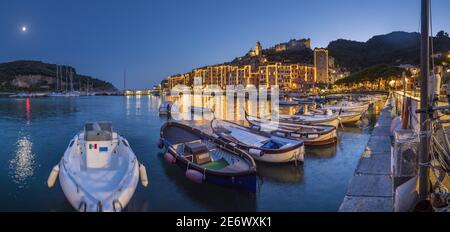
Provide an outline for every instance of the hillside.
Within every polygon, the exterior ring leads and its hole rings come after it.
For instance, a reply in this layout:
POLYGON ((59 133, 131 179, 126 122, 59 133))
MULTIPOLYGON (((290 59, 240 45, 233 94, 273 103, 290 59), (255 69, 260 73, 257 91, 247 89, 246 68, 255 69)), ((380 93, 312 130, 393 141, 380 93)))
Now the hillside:
MULTIPOLYGON (((4 63, 0 63, 0 91, 54 91, 56 88, 56 64, 50 64, 37 61, 13 61, 15 62, 4 63)), ((77 74, 75 68, 68 66, 63 66, 63 75, 66 71, 71 71, 74 73, 73 78, 73 85, 75 90, 85 90, 88 82, 92 91, 116 91, 117 89, 110 83, 88 76, 77 74)), ((65 78, 63 78, 63 86, 65 83, 65 78)))
MULTIPOLYGON (((335 58, 336 63, 340 66, 349 68, 352 71, 356 71, 381 64, 393 65, 408 64, 418 65, 420 62, 420 33, 397 32, 393 32, 388 34, 375 36, 365 42, 360 42, 340 39, 332 42, 328 45, 329 54, 335 58)), ((450 39, 446 33, 441 31, 433 40, 435 53, 440 52, 446 53, 450 51, 450 39)))

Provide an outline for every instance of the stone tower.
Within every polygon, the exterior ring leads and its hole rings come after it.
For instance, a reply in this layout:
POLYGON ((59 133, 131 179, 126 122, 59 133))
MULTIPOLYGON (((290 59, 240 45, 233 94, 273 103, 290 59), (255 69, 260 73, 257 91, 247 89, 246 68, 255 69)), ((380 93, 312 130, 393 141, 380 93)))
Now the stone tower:
POLYGON ((255 49, 255 54, 256 56, 260 56, 262 53, 262 47, 259 41, 257 41, 255 49))

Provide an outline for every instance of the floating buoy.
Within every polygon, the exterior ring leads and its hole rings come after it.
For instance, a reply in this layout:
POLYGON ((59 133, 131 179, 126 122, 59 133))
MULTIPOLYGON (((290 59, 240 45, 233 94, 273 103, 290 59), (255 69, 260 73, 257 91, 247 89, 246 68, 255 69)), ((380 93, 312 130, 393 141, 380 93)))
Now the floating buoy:
POLYGON ((85 201, 81 201, 79 205, 78 210, 80 212, 86 212, 87 208, 86 202, 85 201))
POLYGON ((145 166, 141 164, 139 164, 139 175, 141 180, 141 184, 145 187, 149 186, 148 185, 148 178, 145 166))
POLYGON ((60 171, 59 164, 57 165, 55 165, 52 170, 48 178, 47 183, 48 187, 51 188, 54 186, 58 177, 59 171, 60 171))
POLYGON ((186 172, 186 177, 191 181, 197 184, 202 184, 204 179, 204 175, 200 172, 196 171, 197 170, 188 169, 186 172))
POLYGON ((167 163, 171 164, 175 164, 176 163, 176 159, 173 155, 168 152, 164 154, 164 159, 165 159, 167 163))
POLYGON ((164 143, 162 139, 160 139, 158 143, 158 147, 159 149, 163 149, 164 147, 164 143))
POLYGON ((123 206, 121 202, 118 200, 114 200, 113 203, 114 211, 117 212, 121 212, 123 210, 123 206))

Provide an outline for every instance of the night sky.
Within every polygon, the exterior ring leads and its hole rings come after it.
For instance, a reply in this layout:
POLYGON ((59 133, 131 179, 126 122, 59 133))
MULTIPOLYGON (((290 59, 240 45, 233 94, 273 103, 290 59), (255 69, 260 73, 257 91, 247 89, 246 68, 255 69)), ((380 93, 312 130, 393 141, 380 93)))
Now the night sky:
MULTIPOLYGON (((90 75, 111 82, 122 89, 123 70, 127 68, 129 88, 148 88, 170 75, 187 72, 196 67, 228 61, 247 52, 259 40, 266 47, 295 38, 311 38, 313 47, 327 46, 330 41, 340 38, 365 41, 374 35, 383 34, 398 30, 413 32, 419 29, 420 0, 381 0, 377 1, 361 0, 294 0, 290 1, 234 0, 167 0, 161 1, 135 0, 0 0, 0 62, 6 62, 20 59, 39 60, 46 62, 73 65, 80 74, 90 75), (23 26, 27 26, 27 32, 22 31, 23 26)), ((441 30, 450 31, 450 4, 448 0, 432 0, 434 32, 441 30)))

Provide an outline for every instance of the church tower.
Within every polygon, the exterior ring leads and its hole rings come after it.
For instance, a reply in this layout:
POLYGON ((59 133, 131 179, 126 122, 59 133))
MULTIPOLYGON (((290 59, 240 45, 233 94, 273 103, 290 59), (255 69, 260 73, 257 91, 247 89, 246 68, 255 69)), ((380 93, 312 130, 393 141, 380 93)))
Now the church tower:
POLYGON ((255 50, 255 54, 256 56, 260 56, 262 53, 262 47, 259 41, 257 41, 255 50))

